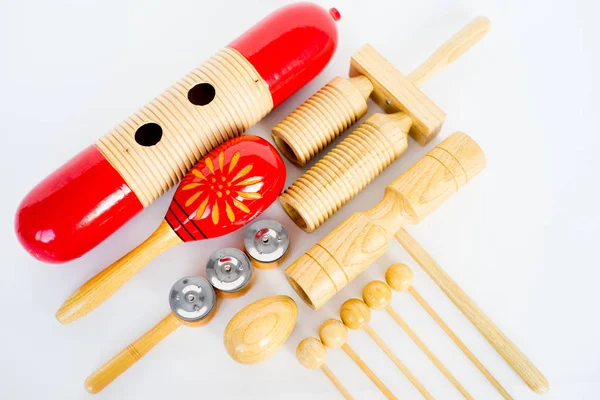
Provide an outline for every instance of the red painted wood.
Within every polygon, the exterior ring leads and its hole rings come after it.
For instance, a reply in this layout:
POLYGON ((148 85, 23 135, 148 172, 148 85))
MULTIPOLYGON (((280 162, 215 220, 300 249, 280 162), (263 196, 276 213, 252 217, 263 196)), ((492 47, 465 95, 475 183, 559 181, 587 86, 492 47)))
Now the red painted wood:
POLYGON ((337 46, 337 28, 335 23, 341 16, 336 9, 327 10, 318 5, 311 3, 296 3, 281 8, 270 14, 228 45, 241 53, 257 70, 269 87, 275 107, 315 77, 329 62, 337 46))
POLYGON ((172 228, 184 242, 217 237, 235 231, 257 217, 275 201, 284 187, 286 176, 285 166, 277 150, 264 139, 254 136, 243 136, 233 139, 219 146, 198 162, 184 178, 178 187, 165 218, 172 228))
POLYGON ((23 200, 17 210, 15 221, 15 229, 19 240, 25 249, 39 260, 51 263, 65 262, 81 256, 105 239, 143 209, 142 205, 128 186, 95 146, 90 146, 77 155, 36 186, 23 200))

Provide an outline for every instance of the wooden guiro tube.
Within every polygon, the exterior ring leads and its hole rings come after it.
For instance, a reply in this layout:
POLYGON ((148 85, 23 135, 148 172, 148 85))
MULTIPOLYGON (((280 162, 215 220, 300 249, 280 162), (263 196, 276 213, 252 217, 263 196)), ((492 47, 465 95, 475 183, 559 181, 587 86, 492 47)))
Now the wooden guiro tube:
POLYGON ((399 229, 406 225, 416 224, 433 211, 462 186, 480 172, 485 166, 485 156, 477 143, 464 133, 456 132, 436 146, 420 160, 389 185, 381 202, 368 211, 355 213, 321 240, 285 270, 286 276, 296 291, 311 308, 318 309, 376 260, 387 250, 389 241, 399 229))
POLYGON ((220 144, 242 133, 319 73, 330 60, 337 46, 337 30, 335 22, 341 17, 336 9, 327 10, 311 3, 297 3, 280 8, 255 25, 219 52, 140 109, 103 137, 77 155, 32 189, 18 207, 15 220, 15 229, 19 240, 25 249, 39 260, 52 263, 66 262, 83 255, 104 240, 139 212, 176 184, 197 161, 220 144))

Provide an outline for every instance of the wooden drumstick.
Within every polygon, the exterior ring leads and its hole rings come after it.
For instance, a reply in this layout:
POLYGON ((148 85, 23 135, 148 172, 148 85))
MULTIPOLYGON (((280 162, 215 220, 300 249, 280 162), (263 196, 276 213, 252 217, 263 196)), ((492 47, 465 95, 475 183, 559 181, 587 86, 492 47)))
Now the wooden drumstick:
POLYGON ((406 366, 401 361, 383 341, 368 324, 370 320, 370 312, 368 307, 361 301, 357 299, 350 299, 343 304, 340 311, 340 316, 344 325, 351 329, 359 329, 363 328, 367 333, 392 361, 404 375, 408 378, 411 383, 425 398, 429 400, 434 399, 431 395, 406 366))
POLYGON ((362 360, 347 343, 347 338, 348 332, 346 327, 341 321, 334 319, 329 319, 322 324, 319 331, 319 335, 321 340, 324 345, 330 348, 341 348, 357 365, 378 388, 383 393, 386 398, 396 400, 395 396, 376 375, 362 360))
MULTIPOLYGON (((513 400, 510 395, 460 339, 441 318, 417 291, 412 285, 414 276, 412 271, 406 264, 394 264, 387 269, 385 276, 386 281, 390 288, 397 292, 404 291, 408 291, 413 297, 428 313, 469 359, 475 366, 498 391, 505 400, 513 400)), ((378 297, 373 292, 378 290, 382 283, 375 281, 373 286, 367 285, 362 293, 365 298, 369 297, 376 301, 374 297, 378 297)))
POLYGON ((217 297, 213 288, 206 279, 199 277, 184 277, 176 282, 173 286, 169 298, 172 311, 155 326, 129 345, 88 377, 85 382, 84 387, 90 393, 94 394, 99 392, 134 364, 157 344, 182 324, 194 327, 202 326, 211 320, 215 313, 217 306, 217 297))
POLYGON ((363 296, 365 302, 355 299, 348 300, 342 307, 346 306, 348 313, 352 313, 357 321, 369 308, 376 309, 385 309, 414 342, 432 362, 438 369, 456 388, 466 399, 474 399, 429 348, 408 325, 394 310, 390 305, 392 294, 391 290, 383 281, 373 281, 363 289, 363 296), (352 300, 352 304, 348 304, 352 300))
POLYGON ((549 389, 549 382, 541 372, 516 346, 509 338, 505 336, 493 322, 476 304, 450 277, 421 246, 405 229, 400 228, 394 236, 405 249, 455 305, 471 322, 494 348, 506 361, 511 367, 535 393, 546 393, 549 389))
POLYGON ((321 341, 315 338, 306 338, 299 343, 296 350, 296 355, 301 365, 309 369, 321 369, 346 400, 353 400, 353 398, 345 387, 341 383, 338 379, 325 364, 326 358, 326 348, 321 341))

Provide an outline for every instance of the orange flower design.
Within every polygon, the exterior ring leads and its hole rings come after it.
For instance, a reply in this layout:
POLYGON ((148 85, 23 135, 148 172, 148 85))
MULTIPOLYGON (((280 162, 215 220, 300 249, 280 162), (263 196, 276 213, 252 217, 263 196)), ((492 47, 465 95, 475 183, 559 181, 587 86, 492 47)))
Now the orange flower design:
POLYGON ((240 152, 235 152, 229 163, 225 166, 225 152, 220 152, 216 159, 217 166, 211 158, 206 158, 205 164, 212 174, 206 177, 199 169, 194 168, 191 172, 196 178, 193 182, 185 185, 181 191, 194 191, 185 202, 186 208, 199 203, 197 210, 189 218, 199 220, 210 215, 214 225, 218 224, 221 218, 226 216, 232 224, 235 220, 234 207, 245 213, 249 213, 250 209, 243 201, 259 199, 263 196, 258 192, 263 184, 263 177, 249 175, 253 168, 252 163, 236 170, 241 157, 240 152), (224 211, 225 216, 221 215, 224 211))

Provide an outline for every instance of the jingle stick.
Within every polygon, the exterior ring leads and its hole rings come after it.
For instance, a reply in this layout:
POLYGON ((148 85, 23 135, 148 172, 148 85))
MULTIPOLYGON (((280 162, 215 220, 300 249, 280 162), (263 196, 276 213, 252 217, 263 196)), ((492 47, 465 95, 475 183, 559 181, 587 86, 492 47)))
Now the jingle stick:
POLYGON ((300 364, 309 369, 321 369, 346 400, 353 400, 353 398, 345 387, 341 383, 338 379, 325 364, 326 358, 326 349, 320 340, 313 338, 306 338, 300 342, 297 347, 296 354, 300 364))
POLYGON ((513 342, 508 339, 493 322, 476 304, 450 277, 425 250, 405 229, 400 228, 394 236, 397 240, 463 314, 479 331, 492 346, 535 393, 546 393, 549 389, 549 383, 547 379, 535 365, 519 350, 513 342))
POLYGON ((412 284, 414 276, 411 269, 406 264, 394 264, 387 269, 385 276, 386 281, 390 288, 397 292, 402 291, 408 291, 413 297, 427 312, 434 320, 476 367, 497 390, 505 400, 510 400, 514 399, 510 395, 460 339, 441 318, 417 291, 412 284))
POLYGON ((359 306, 368 310, 369 307, 373 309, 385 309, 420 349, 438 369, 466 399, 474 399, 468 392, 437 357, 431 350, 418 336, 400 316, 396 313, 390 304, 392 295, 391 290, 387 284, 381 281, 373 281, 364 288, 363 293, 364 303, 356 299, 351 299, 355 301, 352 305, 355 309, 359 306))
POLYGON ((319 331, 319 335, 321 340, 324 345, 330 348, 341 348, 357 365, 369 379, 373 382, 386 398, 393 400, 397 399, 394 395, 367 365, 354 351, 347 343, 347 338, 348 332, 346 327, 341 321, 334 319, 329 319, 322 324, 319 331))
POLYGON ((155 346, 182 324, 194 327, 202 326, 209 322, 215 314, 217 306, 217 297, 213 288, 206 279, 198 277, 183 277, 173 285, 169 298, 172 311, 152 328, 116 355, 87 378, 84 385, 86 390, 94 395, 102 390, 139 360, 155 346))
POLYGON ((59 309, 56 314, 57 319, 64 324, 70 323, 89 313, 105 301, 146 265, 153 258, 168 248, 181 243, 217 237, 234 231, 245 225, 259 215, 277 198, 285 182, 285 166, 276 149, 262 138, 247 135, 230 140, 216 148, 196 164, 184 178, 178 187, 165 218, 155 232, 139 246, 88 281, 72 294, 59 309))
POLYGON ((344 325, 351 329, 359 329, 363 328, 373 340, 395 364, 403 374, 407 377, 410 382, 426 399, 430 400, 434 399, 431 395, 412 373, 400 360, 368 324, 370 320, 370 313, 369 309, 364 303, 357 299, 350 299, 343 304, 340 311, 340 316, 344 325))

